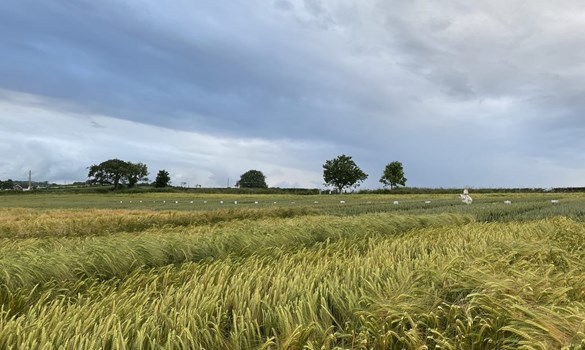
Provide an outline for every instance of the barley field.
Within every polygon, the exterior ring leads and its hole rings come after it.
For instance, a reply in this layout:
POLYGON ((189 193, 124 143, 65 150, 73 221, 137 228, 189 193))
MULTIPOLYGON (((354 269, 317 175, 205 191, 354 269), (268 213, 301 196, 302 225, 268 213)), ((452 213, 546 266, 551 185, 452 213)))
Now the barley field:
POLYGON ((581 194, 485 194, 474 196, 473 205, 464 205, 454 195, 361 195, 335 196, 249 195, 201 195, 168 193, 160 194, 33 194, 0 196, 0 349, 585 349, 585 196, 581 194))

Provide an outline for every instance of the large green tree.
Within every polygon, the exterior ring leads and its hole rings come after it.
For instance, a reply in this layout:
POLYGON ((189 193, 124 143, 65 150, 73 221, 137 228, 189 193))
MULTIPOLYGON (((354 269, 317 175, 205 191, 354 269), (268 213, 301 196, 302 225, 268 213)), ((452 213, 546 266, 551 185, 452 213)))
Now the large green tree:
POLYGON ((387 164, 385 168, 382 176, 379 181, 385 185, 383 186, 390 186, 391 189, 399 185, 405 186, 407 180, 404 175, 404 171, 402 163, 398 161, 394 161, 388 164, 387 164))
POLYGON ((326 185, 335 187, 340 193, 346 188, 354 186, 354 187, 358 187, 360 183, 367 179, 368 175, 361 170, 352 159, 351 156, 342 155, 332 160, 327 160, 323 167, 323 177, 326 185))
POLYGON ((240 180, 236 182, 236 187, 245 188, 266 188, 268 187, 265 180, 266 178, 262 172, 257 170, 249 170, 240 176, 240 180))
POLYGON ((134 163, 117 159, 110 159, 99 164, 90 166, 89 168, 88 177, 93 184, 110 184, 114 186, 114 189, 118 189, 121 184, 125 184, 129 187, 132 187, 140 181, 147 181, 146 177, 148 174, 148 170, 146 165, 142 163, 134 163))
POLYGON ((160 188, 168 186, 170 182, 170 176, 169 172, 163 169, 159 171, 156 177, 155 181, 154 186, 160 188))

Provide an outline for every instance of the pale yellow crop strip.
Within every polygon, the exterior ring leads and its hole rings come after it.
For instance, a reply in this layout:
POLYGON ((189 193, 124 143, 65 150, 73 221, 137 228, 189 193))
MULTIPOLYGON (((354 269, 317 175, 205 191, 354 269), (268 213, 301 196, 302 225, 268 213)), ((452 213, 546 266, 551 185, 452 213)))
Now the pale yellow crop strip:
POLYGON ((188 211, 163 211, 94 209, 88 210, 48 210, 26 209, 12 209, 0 208, 0 238, 59 237, 101 236, 114 234, 120 232, 137 232, 152 228, 175 227, 185 227, 195 225, 206 225, 245 219, 282 218, 317 214, 317 210, 307 207, 292 208, 238 209, 228 209, 192 212, 188 211))

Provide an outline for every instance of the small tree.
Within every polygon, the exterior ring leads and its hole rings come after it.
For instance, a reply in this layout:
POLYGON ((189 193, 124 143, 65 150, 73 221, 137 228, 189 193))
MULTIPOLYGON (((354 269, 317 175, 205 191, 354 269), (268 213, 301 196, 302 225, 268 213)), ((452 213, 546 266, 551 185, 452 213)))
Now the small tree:
POLYGON ((266 188, 268 187, 265 180, 266 178, 261 171, 255 170, 249 170, 240 176, 240 180, 236 183, 236 187, 245 188, 266 188))
POLYGON ((323 177, 326 185, 335 187, 341 194, 344 188, 351 187, 358 187, 360 182, 362 182, 367 179, 368 175, 366 174, 356 165, 351 156, 342 155, 332 160, 327 160, 323 167, 323 177))
POLYGON ((15 185, 15 182, 11 179, 9 179, 5 181, 0 181, 0 189, 13 189, 15 185))
POLYGON ((399 185, 405 186, 407 180, 404 176, 404 172, 403 168, 402 163, 397 161, 394 161, 388 164, 387 164, 385 168, 382 176, 379 181, 385 185, 383 186, 390 186, 391 189, 399 185))
POLYGON ((160 188, 168 186, 170 182, 170 173, 163 169, 159 171, 156 177, 155 181, 154 186, 160 188))

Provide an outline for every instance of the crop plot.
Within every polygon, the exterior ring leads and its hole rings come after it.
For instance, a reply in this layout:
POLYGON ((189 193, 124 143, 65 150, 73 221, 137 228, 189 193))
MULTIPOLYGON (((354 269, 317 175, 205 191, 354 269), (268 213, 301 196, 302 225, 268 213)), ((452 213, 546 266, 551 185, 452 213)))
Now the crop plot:
POLYGON ((585 200, 577 195, 554 198, 540 195, 480 196, 467 206, 454 196, 412 196, 408 197, 358 196, 335 197, 323 196, 190 197, 167 194, 163 196, 79 196, 67 206, 67 197, 47 198, 40 196, 5 197, 0 212, 0 348, 25 349, 93 348, 116 349, 400 349, 434 348, 513 349, 519 348, 554 349, 585 346, 585 242, 585 200))

